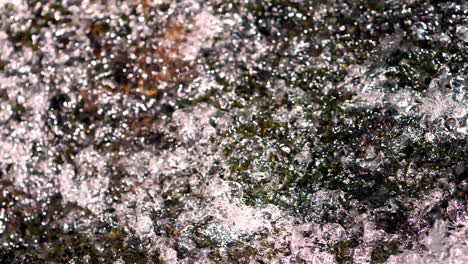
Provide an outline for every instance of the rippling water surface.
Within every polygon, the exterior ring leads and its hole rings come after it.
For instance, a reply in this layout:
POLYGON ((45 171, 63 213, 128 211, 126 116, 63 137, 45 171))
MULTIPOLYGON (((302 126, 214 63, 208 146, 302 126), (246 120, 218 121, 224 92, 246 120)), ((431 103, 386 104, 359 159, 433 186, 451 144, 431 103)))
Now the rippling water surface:
POLYGON ((0 0, 0 259, 2 263, 392 263, 468 263, 468 116, 467 73, 468 8, 465 1, 287 0, 99 0, 0 0))

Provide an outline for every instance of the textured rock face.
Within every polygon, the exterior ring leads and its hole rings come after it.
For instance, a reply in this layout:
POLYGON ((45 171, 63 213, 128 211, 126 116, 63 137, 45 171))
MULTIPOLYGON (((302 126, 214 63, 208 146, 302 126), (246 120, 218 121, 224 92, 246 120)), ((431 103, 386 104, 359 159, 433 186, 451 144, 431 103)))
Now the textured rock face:
POLYGON ((93 1, 12 0, 0 1, 0 263, 468 263, 468 145, 467 68, 468 10, 465 1, 354 1, 332 0, 301 1, 287 0, 248 1, 195 0, 93 1))

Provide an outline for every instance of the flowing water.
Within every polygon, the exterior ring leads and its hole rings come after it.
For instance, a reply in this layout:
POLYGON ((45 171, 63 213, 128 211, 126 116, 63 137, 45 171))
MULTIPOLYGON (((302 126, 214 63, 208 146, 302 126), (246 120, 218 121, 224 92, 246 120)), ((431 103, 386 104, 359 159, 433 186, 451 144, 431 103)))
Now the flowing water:
POLYGON ((467 73, 468 7, 465 1, 377 0, 176 0, 0 0, 0 259, 2 263, 422 263, 468 263, 468 116, 467 73))

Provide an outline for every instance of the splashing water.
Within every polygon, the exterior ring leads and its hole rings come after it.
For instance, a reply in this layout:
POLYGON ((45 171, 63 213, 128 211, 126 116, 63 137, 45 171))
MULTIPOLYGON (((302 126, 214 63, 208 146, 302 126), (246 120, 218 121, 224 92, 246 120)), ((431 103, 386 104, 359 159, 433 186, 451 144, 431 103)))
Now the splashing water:
POLYGON ((191 0, 93 1, 10 0, 0 2, 0 260, 4 263, 415 263, 468 263, 467 92, 467 5, 462 1, 296 1, 290 0, 207 1, 191 0))

